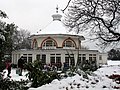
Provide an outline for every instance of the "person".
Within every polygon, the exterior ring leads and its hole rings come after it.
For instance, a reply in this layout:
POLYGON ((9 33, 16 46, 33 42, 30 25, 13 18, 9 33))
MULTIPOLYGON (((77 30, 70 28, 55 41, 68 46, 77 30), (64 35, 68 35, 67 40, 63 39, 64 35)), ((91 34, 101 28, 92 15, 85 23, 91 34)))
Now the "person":
POLYGON ((24 66, 24 57, 22 55, 19 60, 18 58, 18 66, 19 72, 19 76, 22 76, 22 70, 24 66))
POLYGON ((56 64, 57 68, 57 70, 61 70, 62 64, 61 62, 60 62, 56 64))
POLYGON ((64 67, 63 65, 63 70, 66 71, 68 67, 66 62, 63 63, 64 67))
POLYGON ((6 62, 6 68, 8 72, 7 76, 10 77, 11 71, 11 62, 12 61, 8 60, 6 62))

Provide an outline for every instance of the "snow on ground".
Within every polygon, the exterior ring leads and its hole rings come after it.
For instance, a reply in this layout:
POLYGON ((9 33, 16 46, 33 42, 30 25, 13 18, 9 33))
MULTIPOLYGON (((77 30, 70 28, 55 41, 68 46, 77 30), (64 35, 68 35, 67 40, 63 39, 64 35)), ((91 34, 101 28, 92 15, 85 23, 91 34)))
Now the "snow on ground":
MULTIPOLYGON (((26 74, 28 73, 25 71, 24 70, 22 74, 24 75, 20 76, 17 74, 16 73, 16 69, 12 69, 11 72, 10 76, 11 76, 10 80, 11 79, 15 81, 27 80, 26 74)), ((7 70, 2 71, 5 72, 4 77, 4 78, 7 77, 7 70)))
POLYGON ((117 86, 118 88, 120 85, 118 84, 117 84, 107 77, 106 76, 106 75, 119 74, 120 74, 120 66, 105 66, 101 68, 96 71, 95 71, 93 76, 89 76, 89 79, 84 79, 82 76, 76 75, 72 77, 69 77, 65 79, 63 79, 59 81, 57 79, 52 81, 50 84, 47 84, 37 88, 31 88, 28 90, 116 90, 113 87, 117 86))
MULTIPOLYGON (((108 61, 108 65, 105 65, 100 68, 96 71, 94 72, 92 76, 89 76, 89 79, 85 79, 81 76, 78 75, 78 74, 72 77, 70 77, 60 80, 60 81, 56 79, 54 80, 50 83, 37 88, 29 88, 29 90, 119 90, 117 89, 112 88, 116 86, 119 87, 120 87, 120 84, 116 84, 113 80, 108 78, 107 75, 109 76, 113 74, 119 74, 120 76, 120 61, 117 61, 117 64, 116 61, 108 61)), ((12 77, 10 78, 14 80, 27 79, 25 75, 28 72, 23 72, 23 76, 18 76, 15 71, 15 69, 12 69, 11 75, 12 77)), ((7 72, 5 75, 6 77, 7 72)))
POLYGON ((109 66, 110 65, 120 65, 120 60, 118 61, 107 60, 109 61, 107 62, 109 66))

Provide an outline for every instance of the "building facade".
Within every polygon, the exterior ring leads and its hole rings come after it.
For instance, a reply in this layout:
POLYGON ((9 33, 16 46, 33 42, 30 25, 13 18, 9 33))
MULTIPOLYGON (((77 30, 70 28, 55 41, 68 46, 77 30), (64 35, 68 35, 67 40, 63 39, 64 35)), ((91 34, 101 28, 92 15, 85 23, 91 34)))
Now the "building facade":
POLYGON ((12 52, 12 63, 17 64, 18 59, 22 56, 23 56, 26 62, 33 62, 35 60, 41 60, 43 64, 48 64, 55 65, 59 66, 61 63, 63 67, 63 64, 64 62, 69 66, 73 65, 74 67, 78 62, 80 66, 85 60, 89 60, 93 62, 98 66, 102 64, 107 64, 107 54, 103 54, 101 53, 97 50, 86 50, 81 48, 81 42, 86 39, 83 36, 77 35, 67 32, 65 27, 63 25, 61 19, 62 16, 59 14, 57 13, 53 15, 52 14, 53 20, 45 29, 41 30, 41 32, 40 33, 35 35, 31 35, 30 40, 31 38, 31 45, 32 49, 28 50, 17 50, 12 52))

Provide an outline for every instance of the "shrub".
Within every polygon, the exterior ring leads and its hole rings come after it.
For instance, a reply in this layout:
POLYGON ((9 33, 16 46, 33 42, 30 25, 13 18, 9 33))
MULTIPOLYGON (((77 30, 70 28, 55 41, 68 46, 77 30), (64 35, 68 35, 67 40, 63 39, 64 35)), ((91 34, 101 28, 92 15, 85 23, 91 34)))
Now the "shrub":
POLYGON ((12 64, 12 68, 17 68, 17 64, 12 64))
POLYGON ((52 71, 42 71, 43 68, 42 63, 41 61, 37 60, 36 60, 32 63, 27 63, 26 62, 25 67, 28 71, 28 74, 27 75, 30 81, 32 82, 31 87, 35 87, 35 88, 45 84, 49 83, 53 80, 55 79, 59 79, 60 78, 58 74, 56 73, 58 72, 52 71))
POLYGON ((0 72, 2 72, 5 68, 5 63, 2 61, 0 61, 0 72))
POLYGON ((4 74, 1 74, 0 72, 0 90, 28 90, 28 87, 26 86, 28 82, 26 81, 21 80, 23 81, 15 81, 11 80, 7 77, 8 78, 3 78, 4 74))
POLYGON ((118 74, 113 74, 109 76, 108 77, 108 78, 113 79, 116 83, 120 84, 120 75, 118 74))

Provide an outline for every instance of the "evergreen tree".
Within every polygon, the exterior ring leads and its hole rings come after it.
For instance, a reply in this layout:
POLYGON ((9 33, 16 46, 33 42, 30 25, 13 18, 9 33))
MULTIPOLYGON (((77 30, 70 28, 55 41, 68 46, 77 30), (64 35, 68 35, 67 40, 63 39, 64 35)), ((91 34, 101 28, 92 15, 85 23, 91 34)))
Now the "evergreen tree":
POLYGON ((120 60, 120 50, 111 49, 108 53, 108 59, 111 60, 120 60))
POLYGON ((18 28, 14 23, 8 24, 7 24, 1 20, 3 19, 1 18, 7 18, 7 17, 6 13, 0 10, 0 18, 1 16, 0 23, 0 63, 3 63, 1 64, 0 65, 0 71, 2 71, 4 69, 3 64, 4 66, 3 61, 4 59, 5 61, 5 57, 6 55, 10 57, 8 58, 11 59, 11 55, 13 50, 20 49, 29 49, 30 47, 30 40, 27 38, 30 36, 30 32, 29 32, 26 30, 17 30, 18 28))
POLYGON ((5 42, 5 38, 4 34, 6 33, 5 28, 5 22, 2 22, 1 18, 2 20, 2 18, 6 18, 7 17, 6 13, 0 10, 0 18, 1 16, 0 22, 0 70, 1 72, 4 68, 3 63, 2 59, 3 60, 4 53, 3 49, 4 45, 3 43, 5 42))
POLYGON ((26 62, 25 67, 28 71, 28 74, 27 75, 29 79, 32 83, 31 87, 35 87, 35 88, 43 85, 48 83, 52 83, 50 82, 55 79, 59 79, 60 78, 58 74, 56 73, 58 72, 52 71, 43 71, 43 66, 41 61, 40 60, 36 60, 32 63, 27 63, 26 62))
MULTIPOLYGON (((7 55, 11 56, 12 51, 13 49, 14 43, 13 39, 13 35, 16 30, 16 28, 15 24, 11 23, 13 24, 7 24, 5 27, 5 29, 6 33, 4 34, 5 38, 5 40, 3 44, 4 48, 3 46, 3 51, 5 55, 7 55)), ((10 58, 11 60, 11 57, 10 58)))

